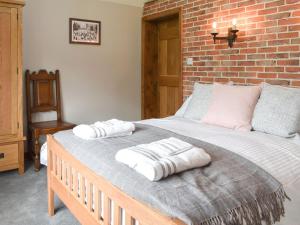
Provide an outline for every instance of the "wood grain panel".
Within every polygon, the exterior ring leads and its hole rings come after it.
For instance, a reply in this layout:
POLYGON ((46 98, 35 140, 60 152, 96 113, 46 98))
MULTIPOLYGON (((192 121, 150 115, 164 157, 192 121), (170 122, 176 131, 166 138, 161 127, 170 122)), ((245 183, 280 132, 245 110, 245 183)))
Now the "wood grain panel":
POLYGON ((143 24, 143 38, 145 39, 144 44, 144 50, 145 54, 143 54, 143 66, 142 64, 143 72, 142 100, 143 104, 143 118, 148 118, 157 117, 159 108, 158 101, 158 94, 157 90, 158 86, 158 71, 157 73, 158 67, 158 44, 157 37, 158 33, 157 28, 157 24, 148 22, 143 24))
POLYGON ((1 138, 8 137, 17 136, 18 110, 18 76, 17 72, 18 64, 18 31, 17 12, 17 8, 0 8, 0 50, 0 118, 0 134, 1 138))
POLYGON ((160 110, 160 117, 166 117, 172 115, 174 115, 180 105, 181 97, 180 89, 181 81, 181 73, 180 69, 181 67, 180 63, 181 59, 180 54, 180 41, 179 30, 178 17, 170 18, 166 20, 159 23, 159 47, 159 72, 160 110))
POLYGON ((177 39, 172 39, 168 40, 167 53, 167 74, 170 75, 176 75, 179 79, 180 75, 180 42, 179 38, 175 38, 177 39))
POLYGON ((168 41, 166 40, 160 40, 159 43, 159 51, 158 66, 159 68, 158 73, 161 75, 167 75, 168 73, 168 41))
POLYGON ((159 26, 158 24, 159 30, 159 39, 162 40, 167 40, 177 38, 179 37, 179 30, 178 21, 179 23, 178 17, 174 17, 174 18, 167 19, 162 21, 159 21, 159 26))
POLYGON ((38 94, 33 95, 37 97, 37 98, 34 103, 35 103, 35 107, 43 106, 47 106, 50 107, 54 104, 53 99, 53 82, 49 80, 43 80, 39 81, 36 81, 35 84, 35 90, 38 94))
POLYGON ((174 87, 160 86, 160 117, 166 117, 172 115, 174 115, 180 105, 179 104, 179 97, 180 99, 179 89, 178 87, 174 87))

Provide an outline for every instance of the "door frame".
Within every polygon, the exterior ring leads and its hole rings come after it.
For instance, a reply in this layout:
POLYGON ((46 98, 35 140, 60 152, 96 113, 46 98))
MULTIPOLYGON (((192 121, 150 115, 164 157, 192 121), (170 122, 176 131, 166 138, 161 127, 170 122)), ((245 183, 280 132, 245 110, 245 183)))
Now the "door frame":
POLYGON ((178 16, 179 26, 180 51, 180 63, 179 67, 180 71, 180 80, 179 89, 180 91, 179 96, 180 104, 182 103, 183 99, 183 78, 182 74, 183 60, 182 62, 183 57, 182 54, 183 52, 182 47, 183 49, 182 36, 182 7, 179 7, 172 9, 161 12, 148 15, 142 17, 142 36, 141 53, 142 57, 141 66, 141 76, 142 74, 141 81, 141 118, 143 119, 145 118, 144 109, 144 89, 145 73, 144 69, 145 61, 145 39, 146 33, 145 29, 146 23, 151 22, 159 21, 167 18, 173 16, 178 16))

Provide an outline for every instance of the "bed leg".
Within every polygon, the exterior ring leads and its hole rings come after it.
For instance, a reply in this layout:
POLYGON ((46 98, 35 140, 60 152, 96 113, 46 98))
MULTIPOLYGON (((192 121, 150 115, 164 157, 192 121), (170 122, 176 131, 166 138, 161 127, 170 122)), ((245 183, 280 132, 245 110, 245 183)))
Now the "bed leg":
POLYGON ((52 151, 50 151, 51 147, 51 140, 52 140, 50 135, 48 135, 47 138, 48 149, 47 152, 48 159, 47 174, 47 179, 48 197, 48 212, 49 216, 53 216, 54 214, 54 192, 51 187, 52 184, 51 179, 51 172, 53 168, 52 161, 53 163, 52 156, 52 151))
POLYGON ((53 216, 54 214, 54 194, 53 190, 50 189, 52 188, 48 188, 48 212, 49 216, 53 216))

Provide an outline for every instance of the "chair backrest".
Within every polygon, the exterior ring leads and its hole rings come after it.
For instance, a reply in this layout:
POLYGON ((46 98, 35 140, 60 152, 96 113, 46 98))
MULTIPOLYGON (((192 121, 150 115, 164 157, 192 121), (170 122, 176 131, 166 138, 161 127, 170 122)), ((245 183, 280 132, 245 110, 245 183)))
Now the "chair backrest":
POLYGON ((61 109, 60 90, 59 73, 59 69, 54 72, 49 72, 49 73, 45 70, 41 70, 38 72, 30 72, 28 69, 25 73, 26 79, 26 84, 27 106, 27 110, 28 122, 32 124, 32 114, 35 113, 43 112, 56 111, 57 115, 57 120, 61 121, 61 109))

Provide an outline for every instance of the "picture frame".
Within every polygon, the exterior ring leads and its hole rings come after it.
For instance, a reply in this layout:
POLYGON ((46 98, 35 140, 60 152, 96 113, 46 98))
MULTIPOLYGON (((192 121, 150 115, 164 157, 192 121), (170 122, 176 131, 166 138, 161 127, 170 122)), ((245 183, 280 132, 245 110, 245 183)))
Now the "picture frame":
POLYGON ((99 21, 82 19, 74 18, 69 18, 69 43, 72 44, 76 44, 97 45, 101 45, 101 22, 99 21))

